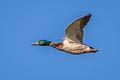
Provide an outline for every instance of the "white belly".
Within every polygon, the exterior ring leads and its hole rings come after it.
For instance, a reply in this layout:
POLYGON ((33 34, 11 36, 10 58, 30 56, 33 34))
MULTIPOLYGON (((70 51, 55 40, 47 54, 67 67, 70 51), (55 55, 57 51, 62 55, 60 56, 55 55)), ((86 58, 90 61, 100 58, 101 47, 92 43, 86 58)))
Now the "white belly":
POLYGON ((66 40, 64 40, 63 44, 64 42, 64 44, 63 48, 65 52, 71 53, 74 54, 79 54, 86 53, 90 48, 86 45, 84 45, 80 43, 71 43, 66 40))

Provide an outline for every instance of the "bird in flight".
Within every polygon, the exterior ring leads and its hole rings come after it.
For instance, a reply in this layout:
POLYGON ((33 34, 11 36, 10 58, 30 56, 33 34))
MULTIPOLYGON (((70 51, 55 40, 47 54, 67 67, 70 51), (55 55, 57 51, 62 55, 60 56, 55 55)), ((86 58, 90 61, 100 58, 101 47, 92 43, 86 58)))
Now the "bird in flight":
POLYGON ((62 51, 72 54, 81 54, 95 52, 99 51, 87 45, 83 44, 83 32, 84 32, 83 30, 86 25, 90 19, 91 18, 91 14, 90 13, 76 20, 69 25, 65 30, 66 34, 62 42, 58 42, 57 44, 57 42, 53 42, 45 40, 39 40, 38 42, 34 43, 31 44, 33 45, 46 46, 50 46, 62 51))

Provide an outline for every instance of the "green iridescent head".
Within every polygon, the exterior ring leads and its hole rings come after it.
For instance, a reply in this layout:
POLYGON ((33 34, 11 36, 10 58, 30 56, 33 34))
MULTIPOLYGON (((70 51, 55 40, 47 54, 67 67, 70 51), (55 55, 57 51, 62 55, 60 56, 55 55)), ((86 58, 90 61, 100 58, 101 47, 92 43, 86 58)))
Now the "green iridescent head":
POLYGON ((42 40, 37 41, 39 42, 33 43, 32 44, 32 45, 36 45, 45 46, 49 46, 51 42, 52 41, 42 40))

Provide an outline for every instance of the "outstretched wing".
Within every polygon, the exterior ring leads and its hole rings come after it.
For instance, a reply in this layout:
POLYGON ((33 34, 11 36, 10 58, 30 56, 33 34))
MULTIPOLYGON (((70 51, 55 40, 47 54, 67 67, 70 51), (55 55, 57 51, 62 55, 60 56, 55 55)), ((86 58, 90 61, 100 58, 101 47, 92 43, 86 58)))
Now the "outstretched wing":
POLYGON ((87 15, 80 18, 73 22, 71 23, 73 24, 71 24, 67 27, 65 31, 66 31, 66 35, 64 39, 64 40, 68 40, 70 42, 75 42, 82 43, 83 35, 83 29, 88 22, 91 16, 91 14, 87 14, 87 15))

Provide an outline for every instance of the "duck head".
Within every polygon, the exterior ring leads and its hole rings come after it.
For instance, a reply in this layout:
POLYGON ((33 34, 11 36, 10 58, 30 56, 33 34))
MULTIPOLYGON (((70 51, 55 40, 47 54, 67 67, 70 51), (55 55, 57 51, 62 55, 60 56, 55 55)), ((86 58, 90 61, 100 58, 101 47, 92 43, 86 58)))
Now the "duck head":
POLYGON ((35 45, 44 46, 49 46, 51 42, 52 41, 42 40, 37 41, 39 42, 33 43, 31 44, 33 45, 37 46, 35 45))

